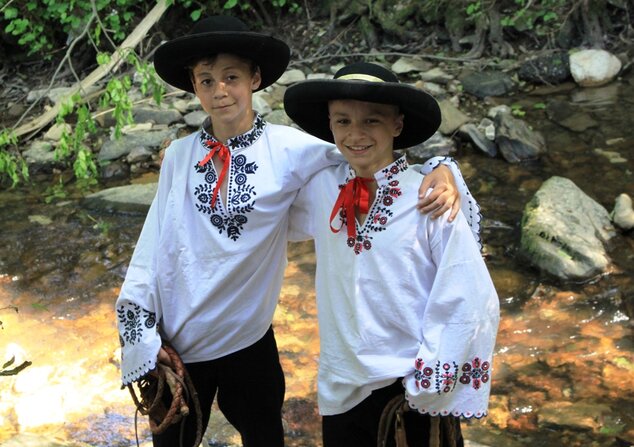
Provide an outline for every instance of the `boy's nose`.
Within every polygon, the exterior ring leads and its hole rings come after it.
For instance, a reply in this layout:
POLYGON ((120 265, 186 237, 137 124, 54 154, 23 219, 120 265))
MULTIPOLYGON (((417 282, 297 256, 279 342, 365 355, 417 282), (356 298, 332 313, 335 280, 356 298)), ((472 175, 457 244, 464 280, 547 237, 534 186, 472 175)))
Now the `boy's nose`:
POLYGON ((223 82, 217 82, 215 86, 214 93, 213 91, 214 98, 221 98, 225 96, 226 96, 226 84, 223 82))

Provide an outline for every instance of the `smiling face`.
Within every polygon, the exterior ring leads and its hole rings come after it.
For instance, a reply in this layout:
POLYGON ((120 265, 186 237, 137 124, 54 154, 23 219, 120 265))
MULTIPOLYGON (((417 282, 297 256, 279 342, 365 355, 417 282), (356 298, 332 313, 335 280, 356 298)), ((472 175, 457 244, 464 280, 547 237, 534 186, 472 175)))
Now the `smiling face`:
POLYGON ((394 162, 393 149, 393 141, 401 132, 403 128, 403 115, 398 112, 398 108, 392 105, 366 102, 355 100, 334 100, 329 102, 329 120, 335 143, 358 176, 365 177, 373 177, 374 173, 394 162))
POLYGON ((232 137, 245 132, 251 128, 253 123, 252 94, 259 86, 261 81, 260 72, 247 61, 237 56, 222 53, 213 58, 201 60, 192 67, 191 72, 192 83, 196 95, 199 99, 203 108, 211 118, 214 135, 221 140, 232 137))

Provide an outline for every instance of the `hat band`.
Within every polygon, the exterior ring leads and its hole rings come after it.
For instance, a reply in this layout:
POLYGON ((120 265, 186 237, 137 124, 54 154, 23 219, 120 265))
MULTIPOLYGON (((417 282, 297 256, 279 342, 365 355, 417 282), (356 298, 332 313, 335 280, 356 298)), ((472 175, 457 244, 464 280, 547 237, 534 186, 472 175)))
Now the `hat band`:
POLYGON ((335 79, 350 80, 361 80, 373 82, 387 82, 382 79, 381 78, 370 75, 362 74, 346 74, 335 79))

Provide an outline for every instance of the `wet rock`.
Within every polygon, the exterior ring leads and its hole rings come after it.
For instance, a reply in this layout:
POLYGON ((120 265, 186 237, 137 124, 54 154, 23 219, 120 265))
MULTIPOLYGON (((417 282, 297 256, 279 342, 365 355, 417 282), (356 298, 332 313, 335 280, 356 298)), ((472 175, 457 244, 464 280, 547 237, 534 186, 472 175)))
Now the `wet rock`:
POLYGON ((463 125, 472 120, 471 118, 458 109, 450 100, 443 100, 438 103, 441 111, 442 121, 439 129, 442 134, 446 135, 450 135, 452 134, 463 125))
POLYGON ((436 83, 423 81, 417 81, 413 86, 426 92, 437 98, 443 96, 447 93, 445 89, 440 85, 436 83))
POLYGON ((569 428, 579 430, 585 430, 598 431, 601 427, 603 417, 611 412, 610 407, 594 402, 578 402, 574 403, 565 401, 547 402, 538 410, 538 424, 540 428, 569 428))
POLYGON ((615 206, 610 216, 613 223, 620 228, 627 231, 634 228, 634 211, 631 198, 628 194, 622 193, 615 199, 615 206))
POLYGON ((440 132, 436 132, 433 136, 426 141, 416 146, 407 149, 407 154, 419 160, 423 160, 435 156, 444 156, 454 154, 456 151, 456 145, 453 139, 443 136, 440 132))
POLYGON ((125 135, 118 139, 107 141, 101 148, 97 157, 99 161, 114 160, 129 154, 132 148, 140 146, 144 146, 154 150, 158 151, 162 144, 167 139, 172 139, 176 138, 177 129, 172 128, 155 130, 135 134, 125 135))
POLYGON ((392 63, 391 69, 395 74, 400 75, 415 72, 419 72, 429 70, 432 66, 430 63, 420 58, 414 57, 400 57, 393 65, 392 63))
POLYGON ((110 188, 88 195, 82 201, 82 206, 87 208, 115 212, 146 214, 157 191, 157 183, 148 183, 146 184, 138 184, 128 185, 110 188))
POLYGON ((175 109, 169 109, 165 107, 157 108, 159 107, 138 107, 133 109, 133 117, 135 122, 140 123, 144 123, 151 122, 149 123, 169 125, 181 121, 182 117, 181 113, 175 109))
POLYGON ((184 117, 184 120, 187 125, 199 129, 203 124, 203 123, 208 116, 207 112, 200 110, 196 110, 186 114, 184 117))
POLYGON ((589 114, 565 101, 557 100, 549 100, 547 106, 546 113, 549 119, 570 130, 577 132, 582 132, 590 128, 598 126, 598 122, 592 118, 589 114))
POLYGON ((55 151, 53 146, 50 142, 44 141, 35 141, 30 145, 28 149, 23 152, 23 155, 28 165, 36 171, 44 169, 51 168, 58 163, 55 157, 55 151))
POLYGON ((503 96, 509 93, 514 89, 515 85, 511 77, 504 73, 500 72, 476 72, 460 78, 465 92, 469 93, 479 98, 483 98, 493 96, 503 96))
POLYGON ((107 180, 124 179, 128 177, 131 170, 131 166, 125 161, 121 160, 122 161, 116 161, 110 162, 104 165, 101 169, 101 179, 107 180))
POLYGON ((306 76, 302 70, 296 69, 292 69, 286 71, 276 82, 277 84, 285 86, 290 85, 294 83, 302 81, 306 79, 306 76))
POLYGON ((511 163, 517 163, 524 160, 536 159, 546 151, 545 141, 541 133, 532 130, 525 121, 515 118, 510 113, 498 113, 494 119, 496 131, 495 141, 504 159, 511 163))
POLYGON ((606 158, 610 163, 615 164, 627 163, 628 160, 622 156, 620 152, 614 151, 610 151, 598 148, 596 148, 592 151, 595 153, 606 158))
POLYGON ((143 146, 137 146, 131 150, 126 159, 127 163, 133 164, 145 161, 151 159, 154 152, 150 150, 143 146))
POLYGON ((468 123, 460 127, 460 133, 468 139, 477 148, 486 154, 491 157, 495 157, 497 155, 498 151, 496 144, 485 136, 485 135, 474 123, 468 123))
POLYGON ((521 65, 518 74, 519 79, 536 84, 559 84, 570 78, 570 65, 568 53, 559 51, 551 54, 541 55, 526 61, 521 65))
POLYGON ((258 92, 253 95, 252 100, 253 109, 260 113, 262 115, 266 115, 272 111, 272 107, 270 103, 271 99, 270 95, 264 92, 258 92))
POLYGON ((606 106, 613 106, 618 102, 622 87, 620 83, 609 83, 611 84, 593 88, 577 89, 570 94, 570 99, 573 104, 582 106, 586 108, 592 108, 597 110, 598 112, 603 113, 606 106))
POLYGON ((58 142, 61 138, 64 132, 68 134, 72 131, 72 127, 68 124, 65 123, 61 124, 57 124, 52 125, 44 135, 43 139, 54 142, 58 142))
POLYGON ((561 279, 586 280, 606 271, 610 263, 604 244, 616 234, 605 209, 581 190, 569 179, 554 176, 546 181, 525 207, 521 223, 521 232, 520 251, 533 265, 561 279))
POLYGON ((578 85, 585 87, 594 87, 606 84, 612 81, 618 74, 621 69, 622 65, 621 61, 614 55, 604 50, 598 49, 589 49, 575 52, 570 55, 570 68, 573 78, 578 85))
POLYGON ((45 226, 49 225, 53 223, 53 221, 50 217, 42 215, 29 215, 27 220, 31 223, 35 223, 39 225, 45 226))
POLYGON ((423 72, 419 74, 421 81, 426 82, 432 82, 442 84, 446 84, 450 82, 454 79, 451 75, 447 73, 440 68, 437 67, 430 70, 423 72))

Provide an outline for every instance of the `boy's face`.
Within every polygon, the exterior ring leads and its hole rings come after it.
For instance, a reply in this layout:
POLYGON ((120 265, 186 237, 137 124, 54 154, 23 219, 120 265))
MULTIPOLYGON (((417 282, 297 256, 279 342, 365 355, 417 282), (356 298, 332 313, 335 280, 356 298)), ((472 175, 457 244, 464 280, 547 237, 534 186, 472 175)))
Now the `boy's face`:
POLYGON ((398 108, 393 105, 365 102, 356 100, 334 100, 329 102, 329 120, 335 143, 346 159, 355 170, 356 174, 363 177, 371 177, 378 171, 393 162, 393 139, 400 134, 403 128, 403 115, 398 112, 398 108))
POLYGON ((192 69, 192 81, 195 94, 199 99, 203 108, 210 116, 214 126, 237 127, 247 126, 245 131, 251 127, 253 118, 252 111, 252 92, 260 86, 261 78, 259 70, 253 71, 249 63, 240 57, 229 54, 220 53, 212 60, 204 60, 197 63, 192 69))

